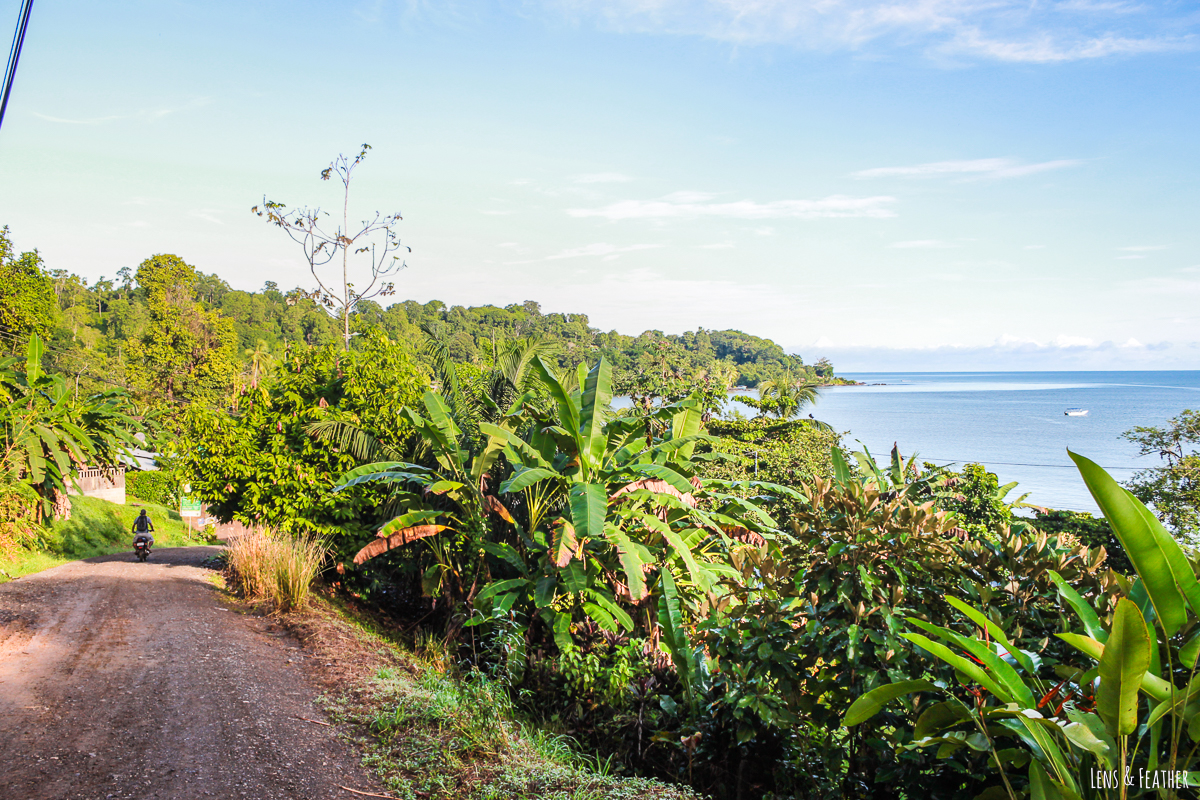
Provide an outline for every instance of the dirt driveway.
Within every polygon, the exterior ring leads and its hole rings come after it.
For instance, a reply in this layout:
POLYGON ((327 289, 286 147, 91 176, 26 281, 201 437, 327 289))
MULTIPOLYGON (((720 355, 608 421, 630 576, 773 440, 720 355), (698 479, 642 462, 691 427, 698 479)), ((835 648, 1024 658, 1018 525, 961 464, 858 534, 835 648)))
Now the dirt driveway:
POLYGON ((325 719, 312 703, 317 691, 307 675, 308 653, 268 620, 226 609, 202 565, 218 547, 157 548, 147 564, 136 563, 130 553, 76 562, 0 586, 0 799, 17 800, 140 798, 305 798, 353 798, 339 786, 381 792, 333 729, 297 718, 325 719))

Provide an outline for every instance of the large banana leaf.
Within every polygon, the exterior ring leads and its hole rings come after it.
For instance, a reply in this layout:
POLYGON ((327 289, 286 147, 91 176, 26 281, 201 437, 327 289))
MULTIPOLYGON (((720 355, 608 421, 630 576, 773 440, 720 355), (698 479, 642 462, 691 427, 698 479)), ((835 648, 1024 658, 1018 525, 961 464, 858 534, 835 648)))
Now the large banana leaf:
POLYGON ((541 481, 550 478, 562 478, 560 474, 549 468, 530 468, 518 467, 510 478, 500 484, 499 491, 503 493, 510 493, 520 491, 541 481))
MULTIPOLYGON (((1156 702, 1168 702, 1175 690, 1171 684, 1148 671, 1141 676, 1140 689, 1156 702)), ((1092 658, 1098 662, 1102 658, 1107 646, 1090 637, 1071 633, 1061 633, 1056 636, 1092 658)))
POLYGON ((1003 629, 989 619, 985 615, 968 604, 953 596, 947 596, 947 601, 974 622, 977 626, 987 631, 991 638, 1007 650, 1008 654, 1012 656, 1031 678, 1036 676, 1036 670, 1031 658, 1014 645, 1007 637, 1003 629))
POLYGON ((842 721, 842 727, 853 727, 869 719, 881 710, 886 703, 899 697, 918 692, 935 691, 939 688, 928 680, 911 680, 882 685, 857 698, 847 711, 842 721))
POLYGON ((503 439, 505 443, 513 452, 505 452, 514 468, 519 465, 549 468, 550 464, 540 451, 524 441, 514 431, 486 422, 480 422, 478 426, 481 432, 488 436, 503 439))
POLYGON ((1075 611, 1081 620, 1088 635, 1102 643, 1107 641, 1108 633, 1104 629, 1094 608, 1072 587, 1056 572, 1050 570, 1049 575, 1059 593, 1075 611))
POLYGON ((658 464, 636 464, 629 467, 630 471, 645 476, 663 480, 684 495, 693 492, 695 488, 688 479, 669 467, 658 464))
POLYGON ((440 395, 428 390, 422 397, 422 401, 426 408, 430 420, 442 434, 440 439, 448 455, 452 454, 454 460, 461 468, 465 467, 466 457, 459 444, 462 433, 455 421, 450 409, 440 395))
POLYGON ((597 538, 603 536, 607 504, 607 493, 604 485, 575 483, 570 486, 568 493, 568 504, 571 514, 571 519, 578 535, 584 538, 597 538))
POLYGON ((611 367, 605 358, 601 357, 588 373, 583 389, 579 428, 580 453, 583 460, 594 470, 599 468, 604 455, 607 439, 603 430, 605 420, 611 401, 611 367))
POLYGON ((1140 611, 1132 601, 1123 598, 1118 602, 1109 638, 1099 662, 1100 683, 1096 693, 1096 711, 1104 721, 1110 734, 1123 736, 1132 733, 1137 727, 1138 693, 1150 663, 1150 638, 1140 611))
POLYGON ((902 637, 926 650, 993 694, 1000 702, 1006 704, 1015 701, 1010 692, 999 681, 974 662, 952 652, 949 648, 922 635, 911 633, 901 633, 902 637))
POLYGON ((1024 708, 1034 708, 1036 703, 1031 691, 1014 668, 979 640, 960 635, 953 631, 909 616, 908 622, 970 653, 974 658, 982 663, 987 676, 1006 689, 1010 697, 1024 708))
POLYGON ((1168 637, 1173 636, 1187 619, 1185 604, 1200 616, 1200 584, 1180 547, 1143 504, 1117 483, 1101 467, 1084 457, 1069 451, 1093 497, 1101 509, 1145 585, 1159 621, 1168 637))
MULTIPOLYGON (((702 417, 702 412, 698 402, 690 398, 677 404, 683 408, 672 417, 671 440, 684 440, 699 433, 702 417)), ((685 459, 690 458, 695 446, 694 441, 681 445, 679 455, 685 459)))
POLYGON ((669 570, 663 569, 660 574, 661 590, 658 607, 658 620, 662 632, 660 640, 675 664, 677 673, 684 685, 689 702, 693 695, 693 674, 689 640, 683 625, 683 616, 679 595, 673 578, 669 570))
POLYGON ((584 444, 579 440, 580 420, 580 410, 575 400, 563 386, 553 369, 548 366, 539 355, 533 362, 534 366, 546 388, 557 405, 559 410, 559 418, 562 425, 576 441, 577 445, 581 451, 584 444))
POLYGON ((484 476, 490 474, 492 467, 508 445, 508 438, 493 435, 489 435, 488 440, 482 452, 476 455, 472 461, 471 478, 473 486, 479 487, 484 476))
POLYGON ((641 601, 646 595, 645 572, 644 568, 648 561, 645 557, 644 548, 631 541, 626 533, 614 525, 606 525, 604 533, 611 545, 615 548, 625 576, 631 599, 635 603, 641 601))

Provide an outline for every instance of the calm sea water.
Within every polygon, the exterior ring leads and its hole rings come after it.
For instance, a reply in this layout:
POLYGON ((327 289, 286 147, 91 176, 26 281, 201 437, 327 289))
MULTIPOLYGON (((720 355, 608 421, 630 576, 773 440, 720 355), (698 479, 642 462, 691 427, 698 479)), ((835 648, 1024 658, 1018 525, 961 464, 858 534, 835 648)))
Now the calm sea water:
MULTIPOLYGON (((865 444, 878 459, 886 459, 895 442, 906 457, 916 452, 921 459, 957 467, 969 462, 984 463, 1002 482, 1020 481, 1010 499, 1030 491, 1029 503, 1099 513, 1066 452, 1068 447, 1105 467, 1119 482, 1128 479, 1135 471, 1160 464, 1156 455, 1139 457, 1137 448, 1119 435, 1136 425, 1160 425, 1185 409, 1200 409, 1200 371, 1149 372, 874 373, 846 374, 868 386, 822 388, 817 406, 804 410, 845 433, 844 443, 854 450, 865 444), (1064 411, 1072 406, 1089 409, 1085 417, 1066 417, 1064 411)), ((755 412, 743 406, 742 411, 751 417, 755 412)))

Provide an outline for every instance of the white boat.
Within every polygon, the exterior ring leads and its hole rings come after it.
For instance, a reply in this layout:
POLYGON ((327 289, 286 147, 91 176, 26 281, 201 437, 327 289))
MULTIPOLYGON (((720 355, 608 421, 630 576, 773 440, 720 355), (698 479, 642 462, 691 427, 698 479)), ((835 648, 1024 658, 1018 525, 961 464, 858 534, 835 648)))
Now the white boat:
POLYGON ((1065 412, 1065 416, 1086 416, 1088 413, 1088 409, 1078 408, 1068 408, 1065 412))

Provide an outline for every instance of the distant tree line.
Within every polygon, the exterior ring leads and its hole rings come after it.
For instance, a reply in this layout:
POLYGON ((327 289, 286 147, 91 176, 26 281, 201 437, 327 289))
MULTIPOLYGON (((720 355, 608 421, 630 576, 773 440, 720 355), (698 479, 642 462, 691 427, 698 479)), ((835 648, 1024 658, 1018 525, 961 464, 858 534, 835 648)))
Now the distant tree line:
MULTIPOLYGON (((84 394, 118 386, 129 390, 144 407, 171 406, 179 402, 225 403, 258 381, 273 361, 295 345, 322 346, 342 343, 343 321, 303 287, 284 291, 272 280, 259 291, 236 290, 216 274, 205 274, 175 255, 161 254, 92 282, 64 269, 46 265, 37 250, 16 254, 7 227, 0 230, 0 342, 8 352, 19 352, 35 332, 46 341, 46 367, 65 376, 84 394)), ((586 313, 545 313, 534 300, 506 306, 448 306, 437 299, 423 304, 410 300, 384 307, 372 300, 359 300, 349 326, 357 335, 376 328, 395 341, 424 342, 428 330, 444 341, 456 363, 490 364, 509 340, 533 337, 545 342, 562 369, 603 356, 613 365, 614 385, 621 393, 676 399, 698 387, 717 397, 736 384, 753 387, 781 376, 812 383, 835 381, 833 365, 824 358, 810 365, 775 342, 734 330, 698 330, 677 335, 654 330, 634 336, 593 328, 586 313)))

